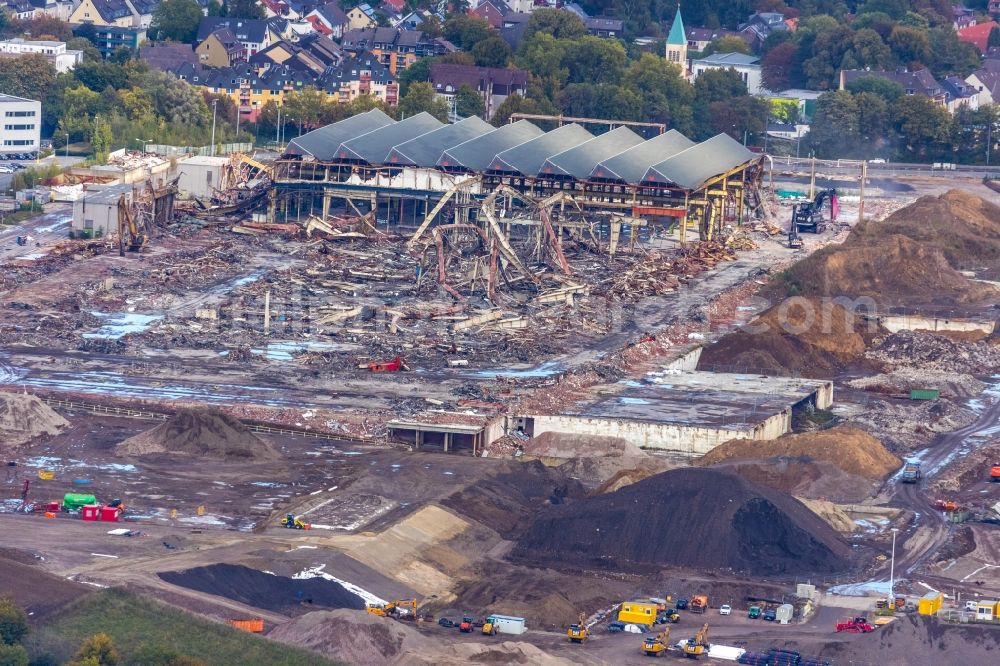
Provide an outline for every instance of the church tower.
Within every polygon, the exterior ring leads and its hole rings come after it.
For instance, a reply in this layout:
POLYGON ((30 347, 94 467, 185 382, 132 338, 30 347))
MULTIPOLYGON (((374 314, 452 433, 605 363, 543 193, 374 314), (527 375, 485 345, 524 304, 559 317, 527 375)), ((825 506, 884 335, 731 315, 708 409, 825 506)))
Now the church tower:
POLYGON ((666 42, 665 57, 668 62, 680 65, 682 72, 686 73, 687 69, 688 52, 686 32, 684 27, 680 9, 680 4, 678 3, 677 11, 669 32, 666 42))

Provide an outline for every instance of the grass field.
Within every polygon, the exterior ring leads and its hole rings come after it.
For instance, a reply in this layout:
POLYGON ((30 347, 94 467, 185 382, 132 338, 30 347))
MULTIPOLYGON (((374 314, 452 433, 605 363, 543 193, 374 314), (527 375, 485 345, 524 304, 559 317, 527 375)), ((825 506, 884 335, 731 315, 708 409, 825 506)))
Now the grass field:
POLYGON ((329 666, 336 664, 321 656, 233 629, 125 591, 107 589, 73 603, 34 630, 27 643, 33 658, 47 657, 53 664, 67 660, 86 638, 101 632, 109 634, 126 664, 136 650, 144 646, 167 648, 202 660, 211 666, 329 666))

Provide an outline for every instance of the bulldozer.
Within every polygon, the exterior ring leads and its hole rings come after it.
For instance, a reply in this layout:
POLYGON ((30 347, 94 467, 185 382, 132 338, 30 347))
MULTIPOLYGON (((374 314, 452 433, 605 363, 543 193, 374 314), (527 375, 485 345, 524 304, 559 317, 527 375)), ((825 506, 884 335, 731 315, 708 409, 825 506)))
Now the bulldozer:
POLYGON ((588 637, 589 633, 585 623, 586 618, 584 613, 580 613, 578 623, 571 625, 567 631, 567 635, 570 642, 575 643, 583 643, 588 637))
POLYGON ((706 622, 693 638, 688 639, 683 645, 683 651, 686 656, 690 658, 697 658, 703 654, 709 649, 708 636, 709 625, 706 622))
POLYGON ((668 649, 669 644, 670 628, 666 627, 659 633, 654 636, 646 637, 643 642, 641 650, 646 656, 658 657, 668 649))
POLYGON ((390 616, 402 619, 416 619, 417 599, 412 599, 408 600, 395 600, 382 604, 366 604, 366 611, 371 614, 381 617, 386 617, 390 616))
POLYGON ((311 529, 311 524, 304 522, 293 514, 287 514, 281 521, 282 526, 288 529, 296 529, 307 530, 311 529))

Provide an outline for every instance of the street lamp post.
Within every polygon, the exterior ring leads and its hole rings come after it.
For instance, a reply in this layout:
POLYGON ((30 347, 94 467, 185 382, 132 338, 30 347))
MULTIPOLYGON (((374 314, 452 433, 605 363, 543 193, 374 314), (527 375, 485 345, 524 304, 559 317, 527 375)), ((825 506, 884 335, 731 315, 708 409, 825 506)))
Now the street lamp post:
POLYGON ((140 142, 142 145, 142 152, 144 155, 146 151, 146 147, 148 143, 152 142, 152 140, 146 140, 138 138, 136 138, 136 141, 140 142))
POLYGON ((892 545, 890 565, 889 598, 890 607, 895 608, 894 581, 894 562, 896 538, 898 532, 898 528, 893 528, 892 531, 893 538, 892 539, 892 545))
POLYGON ((70 135, 67 131, 66 135, 66 143, 65 150, 66 156, 68 159, 69 155, 69 141, 70 135))
POLYGON ((216 123, 217 107, 218 99, 213 100, 213 122, 212 124, 211 147, 210 153, 213 157, 215 154, 215 141, 216 123))

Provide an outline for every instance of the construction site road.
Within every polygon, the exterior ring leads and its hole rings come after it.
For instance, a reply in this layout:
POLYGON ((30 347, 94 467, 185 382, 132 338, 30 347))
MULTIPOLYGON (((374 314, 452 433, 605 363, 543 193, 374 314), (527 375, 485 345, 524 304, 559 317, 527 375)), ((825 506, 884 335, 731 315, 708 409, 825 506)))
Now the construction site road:
POLYGON ((39 216, 12 226, 0 225, 0 263, 12 260, 23 260, 30 261, 43 257, 49 248, 67 239, 72 219, 72 209, 71 204, 47 204, 45 213, 39 216), (17 245, 16 237, 27 236, 29 242, 24 246, 17 245))

